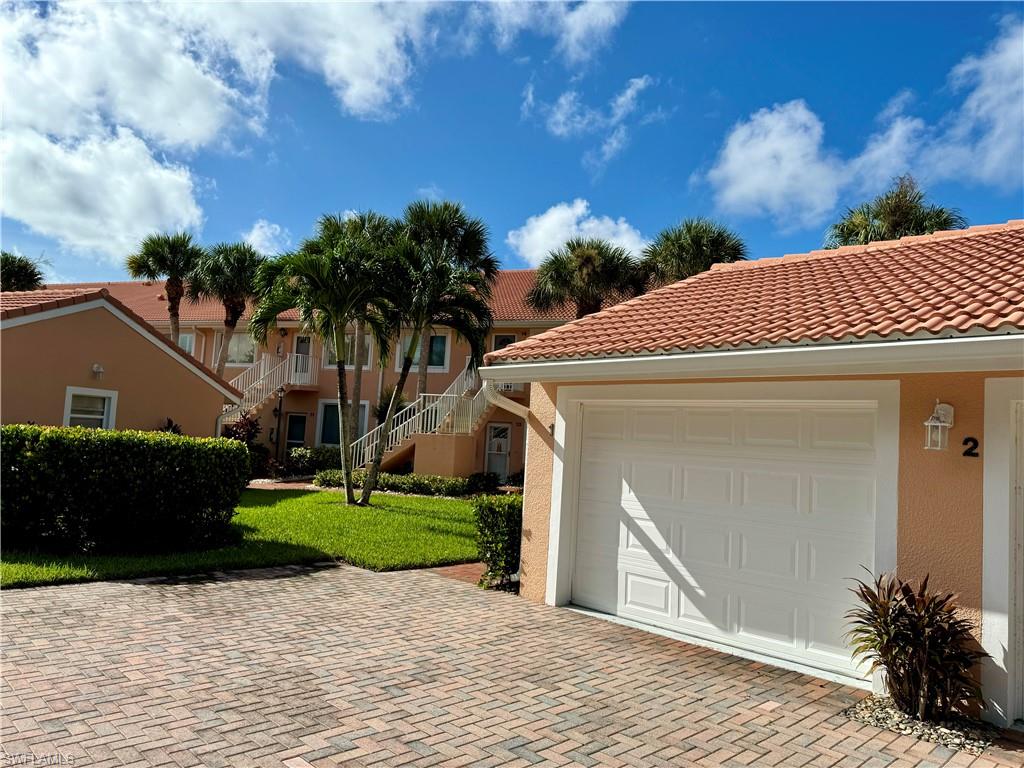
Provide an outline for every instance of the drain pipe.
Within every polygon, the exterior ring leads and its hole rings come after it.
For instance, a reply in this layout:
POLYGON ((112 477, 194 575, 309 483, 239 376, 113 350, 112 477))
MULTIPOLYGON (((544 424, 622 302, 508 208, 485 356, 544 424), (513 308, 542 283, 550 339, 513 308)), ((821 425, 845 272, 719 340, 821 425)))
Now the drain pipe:
POLYGON ((486 379, 483 382, 482 389, 485 397, 489 402, 498 407, 515 414, 528 421, 530 412, 529 407, 514 401, 501 394, 494 385, 493 381, 486 379))

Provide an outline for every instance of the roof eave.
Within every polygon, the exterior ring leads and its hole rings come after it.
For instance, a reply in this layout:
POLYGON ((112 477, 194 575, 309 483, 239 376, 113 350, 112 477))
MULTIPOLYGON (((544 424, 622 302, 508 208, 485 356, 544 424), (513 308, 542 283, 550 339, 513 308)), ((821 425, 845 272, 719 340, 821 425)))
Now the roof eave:
POLYGON ((838 375, 847 374, 958 371, 1024 371, 1024 329, 1016 328, 997 333, 921 339, 853 340, 842 342, 637 355, 630 356, 500 362, 482 367, 479 372, 483 378, 501 382, 594 381, 688 378, 838 375))

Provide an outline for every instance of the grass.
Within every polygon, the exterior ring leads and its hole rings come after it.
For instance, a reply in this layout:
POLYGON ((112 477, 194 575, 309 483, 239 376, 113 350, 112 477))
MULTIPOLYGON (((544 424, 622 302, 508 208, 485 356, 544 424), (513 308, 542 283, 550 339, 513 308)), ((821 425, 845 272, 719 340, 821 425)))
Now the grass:
POLYGON ((377 494, 369 507, 346 507, 339 492, 245 490, 234 523, 242 538, 237 545, 208 550, 157 555, 58 556, 5 550, 0 561, 0 586, 5 588, 270 566, 339 559, 361 567, 383 571, 461 563, 477 560, 476 535, 470 500, 377 494))

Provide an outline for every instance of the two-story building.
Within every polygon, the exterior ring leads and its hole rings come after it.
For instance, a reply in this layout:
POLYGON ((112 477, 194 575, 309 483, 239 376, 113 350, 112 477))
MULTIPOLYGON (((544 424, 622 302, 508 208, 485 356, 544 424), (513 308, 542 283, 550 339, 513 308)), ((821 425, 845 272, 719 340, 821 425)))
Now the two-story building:
MULTIPOLYGON (((523 471, 525 438, 523 417, 487 401, 474 372, 465 373, 470 354, 468 344, 446 328, 435 328, 426 347, 429 354, 426 397, 416 398, 418 358, 403 390, 410 407, 397 419, 397 429, 385 459, 385 469, 409 468, 421 473, 461 476, 491 470, 504 479, 523 471)), ((230 340, 225 380, 244 394, 240 405, 227 408, 221 422, 228 422, 247 411, 255 411, 263 427, 259 437, 279 460, 293 447, 338 446, 337 369, 333 348, 302 330, 297 313, 283 313, 267 345, 256 345, 247 330, 248 311, 230 340)), ((525 300, 534 280, 534 270, 502 270, 496 280, 492 302, 494 324, 486 345, 492 352, 572 319, 572 308, 540 313, 530 308, 525 300)), ((215 367, 223 335, 223 307, 215 300, 181 304, 179 345, 207 367, 215 367)), ((161 332, 170 332, 166 300, 160 280, 69 284, 49 287, 65 289, 103 289, 161 332)), ((358 415, 361 436, 378 426, 372 412, 382 396, 397 384, 402 358, 395 354, 382 366, 371 338, 366 338, 358 415)), ((507 384, 500 392, 515 404, 528 405, 529 390, 521 384, 507 384)), ((354 343, 349 346, 347 387, 351 394, 354 382, 352 370, 354 343)), ((180 421, 189 406, 183 399, 167 415, 180 421)), ((370 447, 365 439, 357 448, 357 457, 364 457, 370 447)), ((403 334, 401 343, 407 346, 409 336, 403 334)))

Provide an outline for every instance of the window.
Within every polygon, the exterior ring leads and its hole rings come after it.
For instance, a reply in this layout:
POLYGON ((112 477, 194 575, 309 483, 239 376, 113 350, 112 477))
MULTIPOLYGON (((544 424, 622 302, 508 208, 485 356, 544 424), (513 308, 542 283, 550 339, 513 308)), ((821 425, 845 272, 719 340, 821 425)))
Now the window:
MULTIPOLYGON (((248 365, 253 363, 255 359, 255 343, 252 338, 246 333, 237 333, 232 336, 228 345, 228 351, 227 364, 232 365, 248 365)), ((218 334, 218 351, 223 338, 221 334, 218 334)))
POLYGON ((183 350, 192 355, 194 355, 195 343, 195 333, 180 333, 178 339, 178 344, 183 350))
POLYGON ((110 429, 114 428, 116 407, 117 391, 112 391, 73 387, 68 387, 66 392, 64 422, 64 426, 78 426, 101 429, 110 429))
MULTIPOLYGON (((430 335, 428 363, 428 368, 447 369, 447 345, 448 337, 445 335, 430 335)), ((407 336, 403 338, 403 355, 408 352, 411 341, 411 337, 407 336)), ((413 368, 415 369, 419 364, 419 347, 413 355, 413 368)), ((400 358, 396 364, 396 370, 400 370, 402 362, 400 358)))
MULTIPOLYGON (((355 363, 355 334, 346 334, 346 356, 345 365, 348 367, 353 367, 355 363)), ((333 342, 327 341, 324 345, 325 354, 324 357, 324 364, 328 367, 334 367, 337 363, 337 358, 335 352, 333 342)), ((372 366, 371 353, 371 340, 368 335, 364 335, 363 340, 363 360, 364 370, 369 370, 372 366)))
POLYGON ((493 336, 492 347, 492 351, 498 351, 516 342, 517 338, 515 334, 496 334, 493 336))
MULTIPOLYGON (((338 406, 336 401, 321 401, 318 422, 317 445, 340 446, 340 426, 338 412, 338 406)), ((353 436, 354 439, 363 435, 367 430, 368 402, 364 401, 359 406, 358 434, 353 436)))

